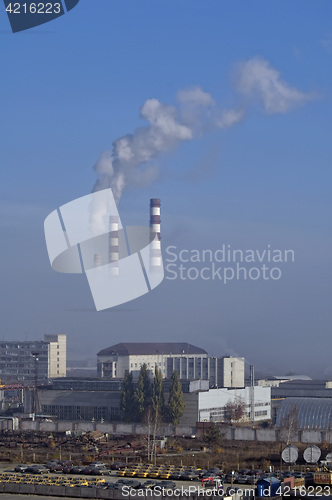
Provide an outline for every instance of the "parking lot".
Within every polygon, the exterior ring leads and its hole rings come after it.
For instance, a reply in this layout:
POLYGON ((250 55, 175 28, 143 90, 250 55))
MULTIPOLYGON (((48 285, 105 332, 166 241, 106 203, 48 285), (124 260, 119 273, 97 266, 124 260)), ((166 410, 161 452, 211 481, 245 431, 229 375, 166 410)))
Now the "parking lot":
POLYGON ((71 465, 67 462, 53 461, 44 465, 36 464, 21 464, 6 466, 2 465, 0 469, 0 482, 30 485, 63 486, 70 488, 94 488, 116 490, 121 490, 126 487, 141 490, 153 489, 158 488, 173 489, 177 488, 186 489, 193 486, 208 488, 221 487, 225 478, 223 473, 220 469, 215 467, 208 470, 199 469, 193 466, 177 467, 170 465, 158 465, 139 463, 125 467, 121 464, 113 464, 113 470, 108 468, 101 462, 92 463, 87 467, 71 465))
MULTIPOLYGON (((192 466, 157 465, 145 463, 136 463, 126 466, 120 463, 113 464, 109 467, 100 462, 93 462, 87 466, 76 466, 66 461, 58 461, 54 460, 44 464, 34 464, 0 465, 0 485, 18 485, 9 498, 13 500, 26 497, 14 493, 40 493, 42 487, 52 495, 60 495, 60 489, 65 489, 69 498, 73 489, 80 491, 83 498, 85 489, 94 489, 98 491, 107 490, 105 498, 114 496, 112 492, 120 492, 137 491, 133 495, 139 496, 138 491, 157 490, 184 490, 191 491, 195 488, 200 489, 218 489, 223 488, 226 494, 230 489, 254 489, 258 479, 274 475, 279 475, 279 471, 267 472, 258 469, 254 470, 243 469, 226 473, 217 467, 213 467, 207 470, 192 466)), ((282 471, 282 478, 292 475, 305 480, 305 473, 300 471, 282 471)), ((6 499, 8 490, 4 489, 1 498, 6 499)), ((33 495, 28 498, 40 498, 40 496, 33 495)))

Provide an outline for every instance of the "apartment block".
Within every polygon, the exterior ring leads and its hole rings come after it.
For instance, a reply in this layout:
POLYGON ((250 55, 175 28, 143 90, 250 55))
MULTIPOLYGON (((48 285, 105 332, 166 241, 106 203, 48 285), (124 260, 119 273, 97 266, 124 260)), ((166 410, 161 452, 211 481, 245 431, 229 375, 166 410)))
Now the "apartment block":
POLYGON ((26 385, 33 384, 37 376, 38 383, 47 381, 49 379, 66 376, 66 334, 45 334, 44 340, 36 341, 4 341, 0 342, 0 378, 2 383, 21 383, 26 385))

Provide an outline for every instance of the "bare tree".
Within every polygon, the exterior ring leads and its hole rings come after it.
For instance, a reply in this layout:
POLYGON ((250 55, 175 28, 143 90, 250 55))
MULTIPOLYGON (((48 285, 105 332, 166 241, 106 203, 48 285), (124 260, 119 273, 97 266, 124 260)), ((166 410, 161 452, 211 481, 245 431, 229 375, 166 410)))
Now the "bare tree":
POLYGON ((286 443, 287 447, 291 442, 292 438, 298 429, 298 407, 294 404, 289 410, 287 414, 283 418, 281 422, 280 429, 280 441, 286 443))
POLYGON ((152 450, 152 454, 151 458, 153 459, 154 463, 155 464, 156 464, 157 450, 156 439, 159 432, 160 427, 162 423, 162 416, 161 414, 160 409, 157 405, 154 409, 153 414, 154 412, 153 421, 153 437, 152 450))
POLYGON ((145 413, 143 421, 147 428, 147 458, 149 462, 152 458, 151 441, 151 437, 153 425, 153 410, 151 406, 149 406, 145 413))
POLYGON ((231 423, 240 422, 238 421, 242 420, 245 414, 246 405, 244 401, 243 400, 239 398, 238 400, 234 401, 229 400, 224 407, 225 420, 231 423))

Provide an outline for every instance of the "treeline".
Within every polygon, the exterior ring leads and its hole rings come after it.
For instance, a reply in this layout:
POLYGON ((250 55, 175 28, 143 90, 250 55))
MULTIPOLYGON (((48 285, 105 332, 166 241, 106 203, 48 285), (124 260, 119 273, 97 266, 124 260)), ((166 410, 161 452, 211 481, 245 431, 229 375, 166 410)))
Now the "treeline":
POLYGON ((141 367, 136 390, 134 386, 132 373, 126 372, 123 384, 123 388, 121 398, 121 409, 124 422, 141 422, 149 423, 150 420, 161 422, 168 422, 177 425, 185 409, 185 405, 183 397, 183 393, 178 373, 174 372, 172 376, 168 403, 165 405, 162 375, 161 370, 155 366, 154 380, 150 380, 149 372, 146 363, 141 367))

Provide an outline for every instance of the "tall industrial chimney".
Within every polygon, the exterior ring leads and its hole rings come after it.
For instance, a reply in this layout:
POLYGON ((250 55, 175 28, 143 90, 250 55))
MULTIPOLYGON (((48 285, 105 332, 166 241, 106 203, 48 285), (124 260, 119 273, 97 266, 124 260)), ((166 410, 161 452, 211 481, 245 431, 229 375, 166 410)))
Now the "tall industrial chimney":
POLYGON ((110 216, 109 219, 109 262, 114 263, 112 267, 112 274, 117 275, 119 274, 119 216, 110 216))
POLYGON ((161 250, 161 237, 160 230, 161 226, 160 213, 160 208, 161 204, 160 199, 156 198, 150 199, 150 225, 151 239, 153 239, 151 244, 150 257, 150 270, 153 271, 159 272, 161 268, 162 263, 161 250))
POLYGON ((102 266, 102 255, 100 253, 96 253, 95 255, 94 253, 94 267, 98 267, 102 266))

